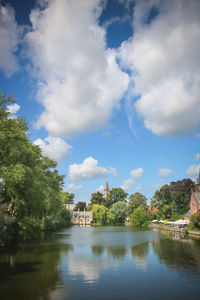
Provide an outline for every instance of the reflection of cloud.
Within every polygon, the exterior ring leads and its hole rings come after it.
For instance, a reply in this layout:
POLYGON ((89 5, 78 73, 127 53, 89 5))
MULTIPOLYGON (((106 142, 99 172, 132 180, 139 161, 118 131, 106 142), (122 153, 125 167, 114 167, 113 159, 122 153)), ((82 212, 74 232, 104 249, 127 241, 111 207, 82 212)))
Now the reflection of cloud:
POLYGON ((71 256, 69 259, 68 264, 68 270, 69 274, 73 276, 82 275, 84 280, 88 282, 88 283, 92 283, 97 280, 99 279, 100 270, 105 269, 108 267, 106 261, 100 260, 98 260, 92 257, 75 256, 71 256))

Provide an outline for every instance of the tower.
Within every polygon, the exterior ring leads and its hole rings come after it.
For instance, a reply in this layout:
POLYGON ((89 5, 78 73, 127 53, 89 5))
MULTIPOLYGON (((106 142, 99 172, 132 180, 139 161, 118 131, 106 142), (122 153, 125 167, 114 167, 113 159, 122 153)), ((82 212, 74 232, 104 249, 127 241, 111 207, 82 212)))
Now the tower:
POLYGON ((197 178, 196 177, 195 186, 195 192, 200 192, 200 168, 199 170, 199 174, 197 178))
POLYGON ((106 179, 106 184, 104 190, 104 198, 106 199, 108 197, 109 193, 110 189, 109 191, 108 179, 106 179))

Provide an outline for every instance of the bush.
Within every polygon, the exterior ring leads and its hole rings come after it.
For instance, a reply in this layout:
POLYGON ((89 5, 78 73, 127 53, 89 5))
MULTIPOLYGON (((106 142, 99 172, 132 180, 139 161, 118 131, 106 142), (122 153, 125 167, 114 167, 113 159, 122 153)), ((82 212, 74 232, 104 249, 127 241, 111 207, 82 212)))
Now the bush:
POLYGON ((190 218, 190 224, 188 228, 190 229, 199 230, 200 230, 200 212, 198 212, 196 213, 191 215, 190 218))
POLYGON ((136 208, 130 218, 131 220, 132 225, 138 227, 144 227, 148 225, 148 218, 147 213, 144 207, 140 206, 141 207, 136 208))
POLYGON ((64 209, 59 212, 59 213, 54 216, 49 216, 45 217, 43 221, 41 226, 44 231, 52 231, 56 230, 65 226, 68 226, 70 223, 71 217, 69 211, 68 211, 65 209, 64 209))
POLYGON ((21 220, 18 220, 17 223, 17 228, 18 236, 21 238, 26 239, 37 238, 40 236, 41 230, 41 226, 40 222, 35 219, 31 217, 25 217, 21 220))

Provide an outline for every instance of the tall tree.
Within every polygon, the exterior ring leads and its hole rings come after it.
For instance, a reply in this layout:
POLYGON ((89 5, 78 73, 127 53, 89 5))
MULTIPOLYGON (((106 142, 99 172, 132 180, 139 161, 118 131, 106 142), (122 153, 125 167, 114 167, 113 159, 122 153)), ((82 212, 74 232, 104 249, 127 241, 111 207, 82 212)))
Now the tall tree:
POLYGON ((92 194, 91 197, 90 202, 92 205, 95 204, 104 204, 105 200, 103 197, 103 194, 98 191, 98 192, 92 194))
POLYGON ((105 203, 106 207, 109 207, 115 203, 120 201, 121 202, 126 202, 126 201, 128 194, 129 193, 123 192, 125 191, 121 188, 113 188, 109 193, 108 197, 106 199, 105 203))
POLYGON ((135 193, 130 195, 129 198, 129 202, 127 208, 127 214, 130 215, 131 215, 136 208, 140 206, 141 206, 145 207, 147 204, 147 198, 142 194, 138 192, 135 193))

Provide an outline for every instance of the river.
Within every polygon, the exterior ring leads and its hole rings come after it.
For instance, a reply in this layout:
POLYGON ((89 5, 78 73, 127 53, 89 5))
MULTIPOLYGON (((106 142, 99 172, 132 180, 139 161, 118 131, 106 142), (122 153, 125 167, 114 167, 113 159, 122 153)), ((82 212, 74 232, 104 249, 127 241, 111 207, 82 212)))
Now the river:
POLYGON ((57 232, 39 241, 24 242, 7 246, 0 249, 0 300, 7 300, 59 300, 67 299, 71 300, 122 299, 134 299, 138 300, 149 299, 181 299, 197 299, 200 294, 200 239, 185 237, 179 233, 153 230, 136 230, 130 227, 72 227, 57 232))

